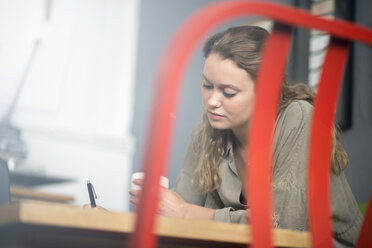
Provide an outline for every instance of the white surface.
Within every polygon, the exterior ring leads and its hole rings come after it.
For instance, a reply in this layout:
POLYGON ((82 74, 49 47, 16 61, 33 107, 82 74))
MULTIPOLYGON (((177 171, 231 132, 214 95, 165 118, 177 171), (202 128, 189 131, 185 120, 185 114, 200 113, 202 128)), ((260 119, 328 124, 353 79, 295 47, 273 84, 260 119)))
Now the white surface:
MULTIPOLYGON (((145 174, 142 172, 135 172, 137 173, 133 173, 131 179, 131 189, 136 190, 141 190, 141 187, 133 183, 134 180, 137 179, 144 179, 145 174)), ((161 176, 160 179, 160 185, 166 188, 170 187, 169 186, 169 179, 167 177, 161 176)))
POLYGON ((5 112, 22 76, 34 44, 37 39, 41 42, 31 67, 14 114, 12 122, 22 130, 23 138, 28 146, 28 158, 24 163, 31 167, 42 168, 50 175, 60 176, 77 179, 75 183, 43 186, 38 189, 49 192, 71 195, 76 199, 75 204, 80 205, 89 202, 86 184, 88 178, 93 183, 98 197, 97 204, 113 210, 127 210, 129 206, 127 188, 129 184, 134 143, 130 130, 132 122, 134 95, 134 82, 139 0, 0 0, 0 115, 5 112), (49 12, 47 6, 48 2, 50 6, 49 12))

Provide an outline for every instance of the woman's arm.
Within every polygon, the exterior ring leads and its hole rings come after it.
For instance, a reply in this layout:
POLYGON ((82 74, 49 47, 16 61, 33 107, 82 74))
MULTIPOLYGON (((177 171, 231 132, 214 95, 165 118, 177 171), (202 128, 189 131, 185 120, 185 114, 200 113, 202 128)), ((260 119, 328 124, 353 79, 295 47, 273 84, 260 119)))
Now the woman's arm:
MULTIPOLYGON (((158 214, 169 217, 188 219, 213 220, 215 210, 208 208, 189 203, 188 203, 180 196, 175 192, 161 186, 161 198, 158 205, 158 214)), ((130 190, 129 192, 131 196, 132 196, 130 200, 133 204, 138 205, 139 203, 139 198, 142 190, 130 190)), ((142 186, 144 180, 140 179, 134 180, 134 184, 142 186)))

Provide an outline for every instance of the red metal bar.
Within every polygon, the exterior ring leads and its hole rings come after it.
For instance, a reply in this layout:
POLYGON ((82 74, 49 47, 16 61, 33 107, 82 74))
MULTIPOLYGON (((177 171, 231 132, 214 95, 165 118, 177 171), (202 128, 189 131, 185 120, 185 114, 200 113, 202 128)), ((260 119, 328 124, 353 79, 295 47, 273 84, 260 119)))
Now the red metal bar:
POLYGON ((371 233, 372 227, 372 195, 371 193, 367 209, 365 215, 363 224, 361 228, 359 238, 355 247, 358 248, 363 248, 365 247, 372 248, 372 237, 371 233))
POLYGON ((324 63, 317 96, 314 104, 315 108, 311 133, 311 139, 309 163, 309 191, 309 208, 310 224, 312 232, 313 247, 333 247, 331 237, 333 236, 330 209, 330 186, 331 160, 332 133, 339 91, 348 54, 348 42, 344 40, 331 37, 329 46, 324 63))
MULTIPOLYGON (((167 159, 172 138, 174 122, 172 116, 177 112, 178 96, 182 77, 186 66, 197 45, 213 29, 228 21, 252 14, 266 16, 283 23, 309 28, 313 28, 325 31, 335 36, 372 44, 372 31, 343 21, 325 19, 313 16, 304 11, 272 3, 268 3, 245 1, 221 1, 209 5, 197 12, 184 23, 172 38, 161 60, 157 74, 155 98, 153 102, 145 153, 142 167, 147 176, 144 183, 144 187, 137 212, 135 231, 131 238, 131 247, 141 248, 154 246, 156 239, 153 233, 157 204, 160 175, 166 171, 167 159)), ((252 202, 252 207, 260 202, 252 202)), ((258 228, 255 224, 252 229, 258 228)), ((259 188, 253 189, 259 191, 259 188)))
POLYGON ((251 164, 246 171, 249 183, 246 191, 251 202, 251 212, 252 236, 253 240, 252 247, 272 247, 272 236, 271 232, 272 226, 271 182, 272 166, 272 140, 277 112, 277 108, 285 69, 287 60, 289 46, 291 39, 291 28, 286 25, 275 23, 273 31, 266 44, 257 82, 256 99, 253 117, 251 121, 251 129, 248 135, 249 143, 254 145, 251 146, 251 150, 247 156, 251 158, 251 164))

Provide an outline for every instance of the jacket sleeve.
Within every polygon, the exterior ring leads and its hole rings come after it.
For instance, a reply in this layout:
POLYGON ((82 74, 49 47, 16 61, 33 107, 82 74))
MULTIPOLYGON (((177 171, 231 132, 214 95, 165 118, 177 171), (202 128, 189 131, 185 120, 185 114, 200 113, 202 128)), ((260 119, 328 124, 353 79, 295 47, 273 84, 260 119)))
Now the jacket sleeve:
POLYGON ((205 201, 206 196, 201 191, 198 184, 199 183, 198 176, 194 172, 197 166, 199 159, 198 151, 196 151, 195 147, 191 141, 187 150, 187 151, 184 163, 179 174, 178 175, 173 191, 179 194, 186 202, 197 205, 203 206, 205 201))
POLYGON ((344 174, 345 173, 337 174, 332 173, 331 178, 332 202, 331 208, 332 214, 333 223, 334 239, 335 237, 334 243, 335 247, 354 247, 357 241, 359 234, 360 229, 363 221, 363 217, 361 213, 344 174))
POLYGON ((241 209, 235 210, 234 208, 230 207, 226 207, 224 208, 215 210, 214 219, 216 221, 226 222, 231 223, 237 223, 246 224, 247 222, 247 214, 249 214, 249 210, 239 210, 241 209))
POLYGON ((274 162, 273 175, 273 186, 275 226, 279 228, 291 229, 303 231, 308 229, 307 196, 306 188, 307 180, 307 170, 309 135, 309 128, 311 123, 312 113, 312 105, 304 101, 294 101, 279 115, 277 120, 275 134, 274 162))

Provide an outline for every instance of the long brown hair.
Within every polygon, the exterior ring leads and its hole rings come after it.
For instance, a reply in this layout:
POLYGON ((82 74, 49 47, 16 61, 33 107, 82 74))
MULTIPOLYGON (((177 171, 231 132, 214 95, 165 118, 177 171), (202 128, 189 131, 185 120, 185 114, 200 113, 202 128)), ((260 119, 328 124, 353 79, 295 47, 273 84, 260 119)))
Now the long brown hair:
MULTIPOLYGON (((217 54, 224 59, 229 59, 235 62, 237 66, 247 71, 254 81, 256 81, 259 66, 261 63, 261 57, 265 41, 269 34, 265 29, 254 26, 241 26, 228 29, 222 33, 215 34, 206 41, 203 50, 205 59, 211 54, 217 54)), ((219 165, 225 153, 227 141, 233 137, 232 130, 220 130, 212 128, 205 112, 204 112, 199 126, 195 133, 193 142, 195 151, 199 153, 200 157, 196 171, 199 178, 200 188, 205 192, 210 192, 219 187, 222 178, 219 174, 219 165)), ((314 93, 306 84, 300 83, 292 84, 287 77, 283 81, 282 91, 278 108, 278 113, 289 105, 293 100, 305 100, 312 104, 314 100, 314 93)), ((339 130, 335 126, 333 134, 332 157, 332 172, 339 173, 348 165, 348 157, 342 146, 339 130)))

